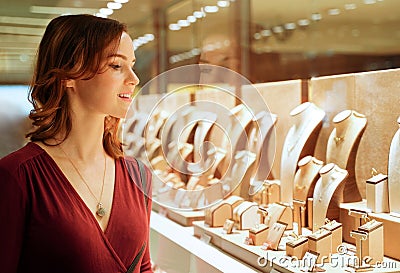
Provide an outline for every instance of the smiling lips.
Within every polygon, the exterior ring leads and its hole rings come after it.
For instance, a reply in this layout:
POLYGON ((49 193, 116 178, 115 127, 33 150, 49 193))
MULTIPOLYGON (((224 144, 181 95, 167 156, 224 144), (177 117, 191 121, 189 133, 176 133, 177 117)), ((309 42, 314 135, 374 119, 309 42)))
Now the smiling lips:
POLYGON ((131 99, 131 97, 132 93, 120 93, 122 94, 118 94, 118 97, 122 98, 122 99, 130 101, 131 99))

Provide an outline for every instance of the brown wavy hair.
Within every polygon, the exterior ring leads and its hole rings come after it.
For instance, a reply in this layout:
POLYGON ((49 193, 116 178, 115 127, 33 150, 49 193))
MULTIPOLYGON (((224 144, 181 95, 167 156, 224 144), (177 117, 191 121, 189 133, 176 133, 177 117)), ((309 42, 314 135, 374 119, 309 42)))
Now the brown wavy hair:
MULTIPOLYGON (((28 117, 32 120, 33 130, 26 135, 32 141, 40 141, 47 145, 46 141, 61 133, 64 135, 61 142, 65 140, 71 132, 72 124, 68 98, 64 81, 70 79, 90 79, 103 70, 102 61, 117 50, 122 33, 127 31, 126 25, 112 19, 107 19, 89 15, 69 15, 55 18, 48 25, 39 46, 34 74, 29 92, 29 99, 34 108, 28 117)), ((104 120, 103 146, 107 154, 114 158, 123 157, 122 145, 118 137, 119 118, 112 117, 109 121, 104 120)))

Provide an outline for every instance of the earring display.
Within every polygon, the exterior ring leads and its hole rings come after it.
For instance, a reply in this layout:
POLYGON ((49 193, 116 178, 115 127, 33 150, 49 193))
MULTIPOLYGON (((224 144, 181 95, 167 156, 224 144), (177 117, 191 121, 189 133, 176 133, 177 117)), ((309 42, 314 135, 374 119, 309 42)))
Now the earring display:
MULTIPOLYGON (((390 213, 396 217, 400 217, 400 199, 398 194, 400 191, 400 176, 399 172, 400 166, 400 128, 399 128, 395 134, 391 142, 389 153, 388 168, 388 181, 389 203, 390 213)), ((400 127, 400 116, 397 120, 398 126, 400 127)))
POLYGON ((317 230, 322 226, 323 226, 326 218, 333 219, 339 219, 339 204, 341 201, 343 186, 345 180, 348 174, 347 171, 340 168, 336 165, 331 162, 320 169, 320 178, 317 182, 315 186, 313 197, 313 224, 312 228, 314 232, 317 230))
POLYGON ((330 257, 330 255, 332 247, 332 232, 328 230, 324 229, 320 229, 308 236, 309 241, 308 246, 309 246, 309 250, 311 250, 320 254, 317 261, 319 263, 321 263, 322 259, 325 259, 330 257))
POLYGON ((231 219, 226 219, 223 226, 223 233, 227 234, 231 234, 233 230, 234 225, 234 221, 230 220, 231 219))
POLYGON ((343 169, 347 170, 349 174, 345 186, 343 198, 343 202, 356 202, 362 200, 356 181, 355 172, 355 162, 357 153, 361 138, 366 128, 367 122, 366 116, 353 110, 345 110, 336 115, 332 120, 334 128, 329 136, 327 144, 326 162, 330 163, 334 163, 343 169))
POLYGON ((280 176, 281 190, 281 202, 291 203, 293 198, 293 183, 299 159, 307 155, 314 153, 315 146, 319 132, 322 126, 322 121, 325 115, 325 112, 314 104, 310 102, 306 102, 293 109, 290 113, 290 115, 293 119, 294 125, 289 130, 285 138, 282 152, 280 176))
POLYGON ((286 242, 286 255, 288 256, 295 257, 298 259, 302 259, 307 251, 308 251, 308 239, 307 237, 303 237, 295 236, 296 237, 291 240, 286 242))
POLYGON ((278 247, 285 230, 286 230, 288 224, 281 222, 277 221, 279 222, 274 223, 269 229, 268 235, 266 240, 265 243, 267 247, 267 249, 278 250, 278 247))
POLYGON ((269 228, 267 225, 263 224, 259 224, 249 230, 249 236, 252 240, 254 245, 258 246, 263 244, 267 239, 268 234, 269 232, 269 228))
POLYGON ((388 175, 378 174, 372 177, 366 181, 366 191, 367 207, 376 213, 389 212, 389 204, 388 181, 388 175))
POLYGON ((282 216, 285 211, 286 207, 286 206, 280 203, 272 203, 274 204, 270 204, 265 210, 267 211, 267 217, 268 223, 266 223, 267 225, 271 227, 272 226, 281 219, 282 216))
POLYGON ((336 221, 335 220, 331 221, 328 219, 326 219, 326 224, 321 227, 321 229, 325 229, 331 232, 332 234, 332 242, 331 253, 335 253, 340 245, 342 244, 342 240, 343 232, 342 224, 336 221))
POLYGON ((374 264, 378 262, 382 262, 384 255, 384 236, 383 231, 384 233, 383 223, 375 220, 372 220, 359 227, 358 230, 367 234, 367 239, 362 242, 362 250, 361 250, 363 257, 368 256, 372 258, 369 264, 374 264))

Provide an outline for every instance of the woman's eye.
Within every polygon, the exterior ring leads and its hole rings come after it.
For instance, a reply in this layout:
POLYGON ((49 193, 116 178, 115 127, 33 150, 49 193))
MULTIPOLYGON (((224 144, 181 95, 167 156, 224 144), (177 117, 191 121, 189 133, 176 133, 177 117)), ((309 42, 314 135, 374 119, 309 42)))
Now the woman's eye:
POLYGON ((133 72, 136 72, 136 69, 133 65, 131 68, 133 72))
POLYGON ((115 64, 111 64, 110 67, 116 70, 120 69, 122 67, 119 65, 115 64))

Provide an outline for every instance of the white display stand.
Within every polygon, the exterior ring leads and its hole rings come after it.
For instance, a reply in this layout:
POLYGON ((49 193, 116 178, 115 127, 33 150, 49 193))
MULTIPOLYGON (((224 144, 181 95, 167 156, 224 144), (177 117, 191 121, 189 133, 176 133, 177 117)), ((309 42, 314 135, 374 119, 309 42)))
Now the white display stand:
POLYGON ((294 125, 289 130, 285 138, 285 141, 283 147, 281 161, 280 181, 281 189, 281 202, 287 203, 291 204, 293 199, 293 187, 294 179, 297 168, 298 161, 305 156, 314 154, 315 145, 322 125, 322 121, 325 115, 325 112, 314 104, 310 102, 306 102, 293 109, 290 113, 294 121, 294 125))
MULTIPOLYGON (((389 206, 391 214, 397 217, 400 217, 400 171, 399 173, 400 167, 400 128, 399 128, 395 134, 391 142, 389 153, 388 170, 388 180, 389 202, 389 206)), ((396 122, 400 125, 400 116, 396 122)))

